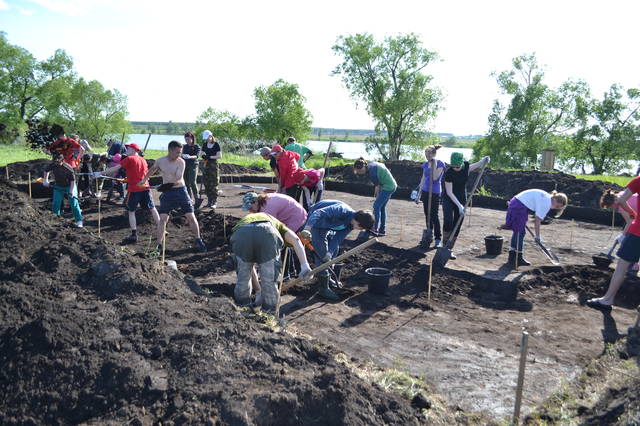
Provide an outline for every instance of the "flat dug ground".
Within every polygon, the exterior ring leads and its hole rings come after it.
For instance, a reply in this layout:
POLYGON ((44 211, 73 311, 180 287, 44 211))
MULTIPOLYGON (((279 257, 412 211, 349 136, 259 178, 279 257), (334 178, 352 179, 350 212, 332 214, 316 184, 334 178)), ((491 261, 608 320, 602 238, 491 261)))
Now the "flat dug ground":
MULTIPOLYGON (((589 362, 602 354, 607 343, 618 341, 635 321, 636 313, 633 309, 640 301, 637 278, 628 278, 610 315, 583 306, 584 300, 604 293, 613 270, 592 267, 591 256, 607 250, 620 229, 556 219, 542 228, 542 239, 561 258, 562 266, 552 266, 527 238, 525 256, 534 266, 515 270, 505 266, 509 233, 496 230, 504 219, 505 212, 474 208, 466 219, 455 249, 458 259, 449 261, 445 270, 433 270, 430 299, 427 290, 429 263, 434 251, 422 253, 416 248, 424 226, 423 208, 409 201, 392 199, 388 207, 387 235, 369 249, 348 260, 342 270, 342 301, 328 304, 316 295, 312 283, 292 288, 282 299, 283 322, 289 330, 312 337, 357 360, 368 361, 385 368, 395 368, 424 379, 453 406, 468 412, 484 412, 494 419, 503 419, 512 414, 520 353, 520 339, 523 328, 530 334, 524 390, 523 414, 530 412, 564 384, 580 376, 589 362), (379 296, 368 291, 364 269, 376 266, 389 268, 393 273, 387 293, 379 296), (505 242, 501 256, 487 256, 484 246, 484 237, 491 234, 504 235, 505 242)), ((193 277, 194 283, 215 299, 232 297, 235 274, 228 259, 229 247, 226 241, 232 226, 244 213, 239 209, 243 190, 225 182, 222 186, 217 212, 203 211, 198 214, 204 240, 212 250, 204 254, 192 250, 193 241, 183 217, 173 218, 169 226, 167 258, 176 261, 180 271, 193 277)), ((103 202, 101 206, 101 236, 116 244, 129 234, 125 212, 120 204, 103 202)), ((150 238, 153 228, 149 215, 138 212, 140 241, 123 249, 130 257, 143 257, 154 243, 150 238)), ((370 208, 372 198, 328 191, 323 198, 344 200, 355 209, 370 208)), ((95 234, 97 228, 97 206, 93 200, 84 204, 86 230, 95 234)), ((345 245, 347 249, 358 245, 354 231, 345 245)), ((34 201, 42 211, 48 208, 49 200, 40 199, 34 201)), ((399 417, 382 422, 403 422, 399 417)), ((42 254, 56 258, 56 253, 42 254)))

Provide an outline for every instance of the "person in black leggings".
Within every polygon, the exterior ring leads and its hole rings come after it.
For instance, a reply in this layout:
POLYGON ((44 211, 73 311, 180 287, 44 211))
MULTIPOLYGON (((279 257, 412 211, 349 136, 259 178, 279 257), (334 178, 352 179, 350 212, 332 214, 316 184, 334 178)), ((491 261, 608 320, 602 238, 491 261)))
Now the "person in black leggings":
MULTIPOLYGON (((418 196, 415 201, 417 205, 422 200, 425 217, 426 227, 433 231, 435 239, 435 247, 441 246, 442 236, 440 222, 438 215, 442 191, 442 178, 444 174, 445 165, 444 162, 435 159, 437 151, 442 145, 433 145, 425 148, 425 155, 426 161, 422 164, 423 173, 419 188, 418 196), (429 188, 431 185, 431 202, 430 223, 428 222, 429 212, 429 188)), ((429 230, 424 229, 420 246, 426 249, 428 248, 429 230)))

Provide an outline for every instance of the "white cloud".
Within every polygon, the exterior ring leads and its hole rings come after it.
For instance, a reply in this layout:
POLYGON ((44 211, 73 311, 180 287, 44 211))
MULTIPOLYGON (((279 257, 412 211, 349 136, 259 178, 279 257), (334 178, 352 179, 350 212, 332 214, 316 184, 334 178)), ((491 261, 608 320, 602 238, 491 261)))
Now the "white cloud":
POLYGON ((0 0, 0 10, 9 10, 10 8, 9 4, 4 0, 0 0))
POLYGON ((20 14, 24 15, 29 16, 33 15, 34 12, 32 10, 21 8, 19 8, 19 10, 20 14))

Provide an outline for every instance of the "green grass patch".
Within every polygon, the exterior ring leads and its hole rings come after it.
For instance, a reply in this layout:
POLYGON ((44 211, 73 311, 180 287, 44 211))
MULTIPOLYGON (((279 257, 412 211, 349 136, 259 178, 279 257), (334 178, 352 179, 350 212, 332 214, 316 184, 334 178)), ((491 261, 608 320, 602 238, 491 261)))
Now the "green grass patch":
POLYGON ((612 183, 616 184, 620 186, 624 187, 635 177, 620 176, 598 175, 581 175, 575 174, 575 178, 593 181, 600 181, 612 183))
POLYGON ((33 150, 22 145, 2 145, 0 148, 0 166, 5 166, 12 163, 21 162, 43 158, 49 158, 49 156, 40 151, 33 150))

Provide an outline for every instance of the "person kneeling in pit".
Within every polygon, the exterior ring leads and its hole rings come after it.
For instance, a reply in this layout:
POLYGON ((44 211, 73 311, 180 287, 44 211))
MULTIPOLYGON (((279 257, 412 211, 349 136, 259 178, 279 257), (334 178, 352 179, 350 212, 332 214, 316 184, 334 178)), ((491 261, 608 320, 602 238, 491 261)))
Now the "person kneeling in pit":
MULTIPOLYGON (((329 261, 338 253, 339 246, 353 229, 371 230, 375 220, 373 214, 369 211, 360 210, 356 212, 343 202, 335 200, 323 200, 313 205, 309 210, 307 221, 300 236, 306 240, 310 240, 314 249, 313 254, 316 267, 329 261)), ((328 286, 337 286, 336 282, 330 279, 329 270, 323 270, 318 275, 318 295, 330 300, 339 300, 339 296, 328 286)))
POLYGON ((300 277, 304 280, 308 280, 312 278, 311 272, 302 243, 295 233, 275 218, 265 213, 251 213, 244 217, 234 226, 230 240, 237 262, 237 281, 234 294, 237 305, 244 306, 251 304, 251 281, 254 264, 258 265, 260 276, 260 290, 256 291, 256 306, 261 306, 264 311, 274 313, 278 304, 279 294, 277 283, 282 265, 280 259, 280 252, 284 244, 292 246, 301 265, 300 277))
MULTIPOLYGON (((201 237, 198 223, 194 213, 194 206, 188 193, 183 176, 185 167, 185 161, 181 158, 182 150, 182 144, 177 141, 171 141, 168 145, 168 153, 165 157, 158 158, 139 183, 138 186, 144 187, 147 181, 155 172, 160 171, 162 175, 163 185, 172 186, 160 195, 159 218, 157 232, 160 241, 164 234, 169 217, 170 211, 174 209, 181 209, 184 213, 188 223, 194 236, 197 250, 202 252, 206 252, 207 248, 201 237)), ((156 252, 160 252, 162 247, 158 246, 156 252)))

